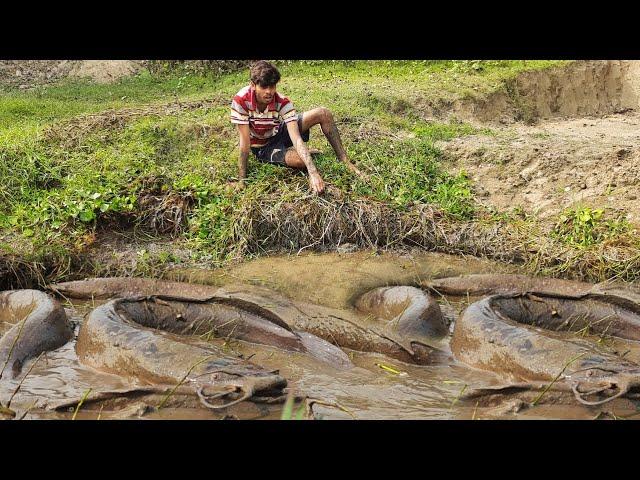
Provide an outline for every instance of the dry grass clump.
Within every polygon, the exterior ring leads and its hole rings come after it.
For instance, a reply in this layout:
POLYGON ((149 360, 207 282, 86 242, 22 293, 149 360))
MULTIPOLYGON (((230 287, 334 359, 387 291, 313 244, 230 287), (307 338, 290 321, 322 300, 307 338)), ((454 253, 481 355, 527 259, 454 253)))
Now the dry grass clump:
POLYGON ((187 215, 195 200, 194 195, 190 192, 182 192, 171 191, 160 194, 146 193, 140 196, 138 200, 140 214, 136 220, 137 224, 145 227, 157 234, 169 234, 176 236, 184 230, 187 224, 187 215))
POLYGON ((330 192, 324 197, 309 196, 295 202, 284 200, 276 195, 245 205, 235 218, 233 240, 229 246, 232 258, 238 259, 247 254, 267 254, 279 252, 297 253, 307 249, 322 251, 334 250, 339 245, 349 243, 361 248, 389 250, 412 247, 452 254, 477 256, 522 266, 523 273, 597 281, 614 278, 630 281, 640 278, 640 249, 632 238, 601 244, 587 250, 577 250, 549 237, 540 227, 531 223, 479 218, 468 222, 452 219, 440 210, 430 205, 420 204, 403 211, 394 209, 382 203, 341 199, 330 192))
POLYGON ((39 285, 44 285, 47 274, 43 263, 35 261, 28 261, 16 255, 12 255, 0 254, 0 290, 5 290, 29 288, 39 285))

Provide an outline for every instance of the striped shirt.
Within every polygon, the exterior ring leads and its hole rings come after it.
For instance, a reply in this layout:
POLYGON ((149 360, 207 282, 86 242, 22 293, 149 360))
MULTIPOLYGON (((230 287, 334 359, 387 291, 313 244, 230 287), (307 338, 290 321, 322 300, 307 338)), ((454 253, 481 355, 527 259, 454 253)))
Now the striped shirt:
POLYGON ((253 148, 259 148, 268 143, 269 139, 276 135, 285 122, 286 123, 297 120, 297 113, 291 101, 287 98, 276 93, 272 101, 267 107, 264 112, 259 112, 255 96, 255 91, 248 86, 246 86, 237 93, 232 100, 231 109, 231 122, 235 124, 246 125, 250 125, 250 146, 253 148))

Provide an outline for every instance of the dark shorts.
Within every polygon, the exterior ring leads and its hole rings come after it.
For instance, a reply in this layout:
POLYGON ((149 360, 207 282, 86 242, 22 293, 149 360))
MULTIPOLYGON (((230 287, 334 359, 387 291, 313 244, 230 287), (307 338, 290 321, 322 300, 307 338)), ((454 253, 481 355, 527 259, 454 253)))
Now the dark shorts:
MULTIPOLYGON (((262 147, 258 148, 252 148, 252 151, 259 161, 284 166, 286 166, 285 157, 287 149, 293 147, 293 144, 290 138, 286 124, 282 124, 280 129, 276 135, 270 139, 268 143, 262 147)), ((303 141, 308 142, 310 137, 310 129, 302 133, 302 118, 303 114, 299 112, 297 119, 298 127, 303 141)))

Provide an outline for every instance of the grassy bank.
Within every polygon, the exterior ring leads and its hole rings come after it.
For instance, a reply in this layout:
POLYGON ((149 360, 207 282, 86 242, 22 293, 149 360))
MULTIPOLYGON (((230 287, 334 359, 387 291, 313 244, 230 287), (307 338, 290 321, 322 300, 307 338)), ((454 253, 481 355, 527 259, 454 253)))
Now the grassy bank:
MULTIPOLYGON (((279 62, 283 80, 279 87, 301 111, 322 105, 332 109, 351 159, 372 178, 367 183, 356 179, 338 162, 318 129, 312 131, 310 145, 323 151, 315 160, 330 188, 323 198, 310 195, 305 175, 250 160, 248 188, 238 193, 227 183, 237 175, 237 135, 227 116, 231 96, 246 83, 246 71, 217 77, 179 75, 157 78, 145 73, 113 85, 66 82, 29 91, 11 91, 0 94, 0 251, 4 252, 7 278, 29 265, 42 276, 38 282, 100 269, 83 261, 118 231, 137 238, 140 269, 189 261, 217 265, 270 251, 328 247, 351 242, 363 247, 419 246, 423 248, 490 256, 524 264, 531 270, 596 278, 616 274, 631 279, 638 270, 629 254, 597 263, 616 241, 617 248, 637 249, 627 228, 614 223, 615 233, 592 236, 586 244, 575 235, 594 233, 570 228, 570 215, 553 235, 535 220, 512 212, 490 212, 474 201, 473 186, 465 172, 448 172, 440 165, 441 153, 433 142, 470 134, 491 135, 491 130, 451 120, 434 120, 433 113, 456 101, 480 97, 501 88, 522 71, 554 66, 560 62, 487 61, 325 62, 279 62), (159 238, 172 240, 167 248, 151 252, 143 245, 159 238)), ((590 222, 596 230, 611 221, 603 215, 590 222)))

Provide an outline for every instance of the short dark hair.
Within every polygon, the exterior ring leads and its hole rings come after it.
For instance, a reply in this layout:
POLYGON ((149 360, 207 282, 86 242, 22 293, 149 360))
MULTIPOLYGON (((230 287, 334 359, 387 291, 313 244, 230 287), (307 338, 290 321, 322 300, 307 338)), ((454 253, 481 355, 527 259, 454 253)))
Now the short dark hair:
POLYGON ((258 84, 262 87, 267 87, 275 85, 279 82, 281 75, 275 66, 269 62, 262 60, 252 64, 250 68, 250 79, 254 84, 258 84))

